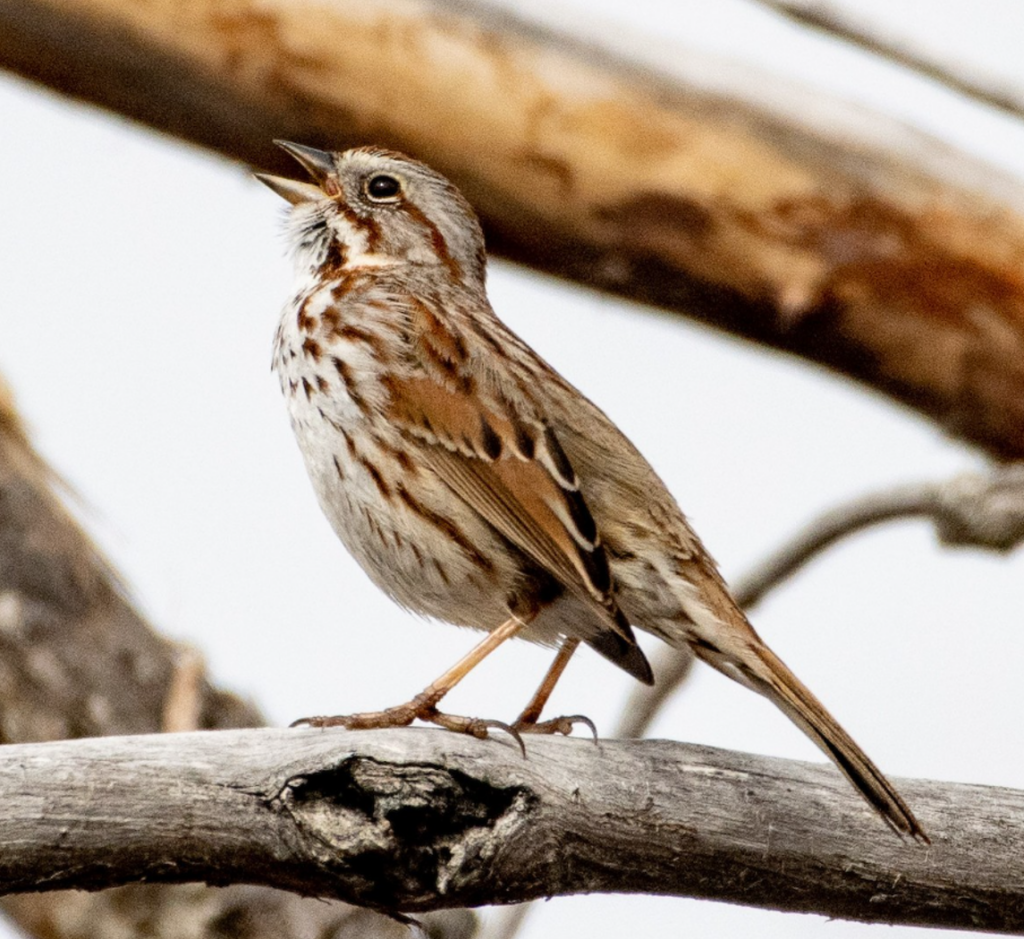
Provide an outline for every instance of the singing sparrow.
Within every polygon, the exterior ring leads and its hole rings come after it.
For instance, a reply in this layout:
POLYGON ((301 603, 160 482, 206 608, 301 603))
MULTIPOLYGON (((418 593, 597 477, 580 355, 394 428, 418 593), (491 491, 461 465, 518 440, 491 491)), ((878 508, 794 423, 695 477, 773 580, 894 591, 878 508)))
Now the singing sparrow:
POLYGON ((306 169, 312 183, 260 174, 259 178, 292 205, 287 224, 299 282, 277 330, 272 359, 318 501, 337 534, 374 582, 400 605, 422 614, 488 632, 481 644, 410 702, 379 712, 304 720, 308 723, 356 728, 403 725, 419 718, 483 737, 494 723, 440 712, 437 703, 482 658, 512 635, 560 646, 555 664, 513 729, 568 732, 579 717, 537 721, 550 690, 581 640, 642 682, 653 682, 651 669, 632 632, 634 626, 695 654, 724 674, 769 698, 816 743, 895 830, 926 840, 923 830, 899 794, 845 731, 754 631, 671 494, 641 454, 607 417, 498 319, 486 298, 483 232, 469 203, 447 179, 418 161, 375 147, 331 153, 284 141, 280 145, 306 169))

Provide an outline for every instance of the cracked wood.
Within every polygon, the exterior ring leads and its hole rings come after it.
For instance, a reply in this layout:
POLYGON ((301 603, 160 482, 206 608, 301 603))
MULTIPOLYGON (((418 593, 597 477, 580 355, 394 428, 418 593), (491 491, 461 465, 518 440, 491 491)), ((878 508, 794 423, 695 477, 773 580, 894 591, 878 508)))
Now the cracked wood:
POLYGON ((858 920, 1015 932, 1024 931, 1024 793, 991 787, 905 780, 900 784, 935 840, 929 848, 901 839, 885 828, 832 768, 675 743, 531 739, 525 761, 511 740, 478 740, 427 729, 372 731, 266 729, 98 739, 0 749, 0 839, 8 847, 0 858, 0 881, 8 891, 74 887, 93 889, 141 879, 167 882, 258 883, 404 913, 584 892, 636 892, 694 896, 858 920))

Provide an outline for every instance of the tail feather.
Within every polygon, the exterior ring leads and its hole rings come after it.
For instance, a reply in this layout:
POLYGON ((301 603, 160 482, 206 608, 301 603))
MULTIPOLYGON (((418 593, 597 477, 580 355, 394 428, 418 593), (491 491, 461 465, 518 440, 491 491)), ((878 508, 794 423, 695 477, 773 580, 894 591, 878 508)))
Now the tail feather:
POLYGON ((756 639, 747 647, 752 654, 739 659, 698 643, 694 650, 698 656, 730 677, 738 679, 774 702, 836 765, 862 795, 894 830, 911 836, 925 843, 931 843, 910 809, 893 786, 870 759, 810 691, 769 648, 756 639))

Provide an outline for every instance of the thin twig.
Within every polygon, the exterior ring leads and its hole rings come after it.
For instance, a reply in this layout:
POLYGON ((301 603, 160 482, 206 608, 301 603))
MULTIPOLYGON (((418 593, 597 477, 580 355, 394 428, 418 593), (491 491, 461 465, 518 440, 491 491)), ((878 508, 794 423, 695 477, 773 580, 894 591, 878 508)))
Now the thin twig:
POLYGON ((911 484, 886 491, 870 494, 827 511, 740 579, 734 589, 737 601, 745 609, 753 608, 773 589, 783 583, 816 557, 841 540, 868 528, 895 520, 931 516, 938 508, 937 486, 933 484, 911 484))
MULTIPOLYGON (((1011 550, 1024 542, 1024 464, 1015 464, 983 473, 965 473, 943 483, 911 484, 867 495, 825 512, 735 584, 735 596, 743 609, 750 609, 816 557, 841 540, 870 527, 899 519, 929 518, 935 526, 938 539, 948 546, 979 547, 1002 553, 1011 550)), ((627 702, 615 734, 622 737, 639 737, 644 735, 665 702, 672 696, 689 674, 693 656, 667 647, 654 657, 655 686, 637 686, 627 702)))
POLYGON ((884 39, 862 23, 855 23, 846 10, 820 0, 756 0, 762 5, 800 24, 845 41, 933 80, 975 101, 998 109, 1016 118, 1024 118, 1024 98, 1018 89, 1007 87, 992 87, 994 79, 987 75, 967 75, 963 68, 955 69, 947 63, 939 61, 927 52, 914 49, 910 43, 884 39))

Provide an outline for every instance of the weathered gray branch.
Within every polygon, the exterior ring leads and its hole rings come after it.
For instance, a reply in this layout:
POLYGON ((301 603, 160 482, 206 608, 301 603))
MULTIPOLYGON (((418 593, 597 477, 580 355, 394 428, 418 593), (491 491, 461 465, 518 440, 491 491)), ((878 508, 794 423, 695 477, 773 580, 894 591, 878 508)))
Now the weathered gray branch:
POLYGON ((314 5, 281 0, 192 0, 180 3, 146 3, 141 0, 8 0, 0 5, 0 67, 275 173, 295 170, 270 140, 283 137, 334 149, 373 142, 409 151, 453 177, 480 211, 495 253, 578 282, 680 313, 827 365, 927 414, 951 433, 1006 459, 1024 457, 1024 282, 1018 274, 1024 234, 1020 184, 899 124, 687 50, 663 51, 657 63, 639 51, 659 44, 609 33, 585 40, 517 18, 486 3, 461 0, 342 0, 314 5))
POLYGON ((927 848, 890 833, 833 768, 660 741, 642 742, 530 739, 526 760, 511 739, 478 740, 441 731, 409 729, 387 731, 254 730, 86 740, 0 749, 0 842, 0 881, 6 891, 75 887, 93 889, 135 881, 273 884, 290 890, 408 913, 455 906, 516 902, 543 896, 602 891, 687 895, 858 920, 1024 932, 1024 793, 991 787, 904 780, 899 784, 935 842, 927 848))

